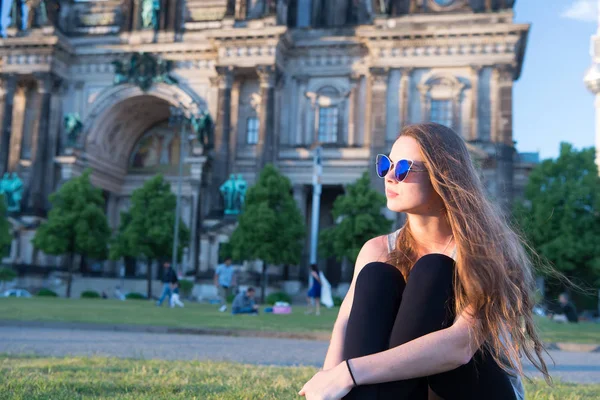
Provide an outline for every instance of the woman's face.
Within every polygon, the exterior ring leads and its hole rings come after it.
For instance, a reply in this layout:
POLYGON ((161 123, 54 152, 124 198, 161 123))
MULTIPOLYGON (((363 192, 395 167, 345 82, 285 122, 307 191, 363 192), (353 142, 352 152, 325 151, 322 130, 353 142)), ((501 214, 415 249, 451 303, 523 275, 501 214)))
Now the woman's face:
POLYGON ((424 170, 425 168, 418 143, 413 137, 402 136, 397 139, 392 148, 389 157, 394 164, 392 168, 385 177, 385 193, 387 200, 387 207, 391 210, 397 212, 405 212, 411 214, 431 215, 433 213, 438 214, 443 207, 443 202, 432 186, 430 181, 428 172, 415 172, 412 169, 424 170), (414 161, 412 168, 403 182, 397 182, 394 176, 394 170, 398 161, 404 159, 414 161))

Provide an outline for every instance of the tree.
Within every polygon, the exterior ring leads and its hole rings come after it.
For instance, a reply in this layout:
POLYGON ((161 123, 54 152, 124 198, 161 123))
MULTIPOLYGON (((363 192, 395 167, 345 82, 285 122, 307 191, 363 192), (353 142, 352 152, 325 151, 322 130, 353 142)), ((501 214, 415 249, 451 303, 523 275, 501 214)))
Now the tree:
POLYGON ((524 201, 518 202, 515 206, 514 214, 529 242, 535 250, 558 270, 570 278, 588 285, 600 284, 600 180, 594 160, 595 152, 593 147, 577 151, 570 144, 561 143, 559 158, 546 160, 532 170, 525 190, 524 201))
POLYGON ((4 195, 0 194, 0 260, 9 252, 10 246, 12 242, 11 227, 9 222, 6 217, 7 213, 7 209, 5 201, 4 195))
POLYGON ((262 171, 256 184, 249 189, 247 195, 243 213, 239 217, 239 222, 230 239, 230 247, 233 258, 240 260, 263 260, 261 287, 261 304, 263 302, 266 288, 266 273, 269 265, 298 264, 302 253, 302 242, 305 236, 305 228, 302 216, 292 196, 292 185, 288 178, 280 174, 274 166, 269 164, 262 171))
POLYGON ((111 233, 104 210, 105 201, 101 190, 93 186, 90 181, 91 169, 86 169, 82 175, 66 182, 63 186, 50 196, 52 207, 48 215, 47 221, 41 224, 37 230, 33 241, 33 245, 47 254, 56 255, 68 255, 67 297, 71 296, 71 291, 74 255, 89 257, 99 260, 106 260, 108 243, 111 233))
POLYGON ((319 239, 319 252, 325 256, 335 256, 340 262, 345 256, 353 265, 360 250, 366 241, 372 238, 389 232, 392 222, 381 213, 381 209, 387 205, 385 196, 371 188, 369 173, 365 172, 355 183, 347 186, 345 194, 337 197, 334 203, 332 212, 334 220, 337 224, 321 231, 319 239))
MULTIPOLYGON (((111 243, 110 258, 114 260, 124 257, 130 257, 143 258, 147 264, 147 296, 151 299, 152 287, 152 265, 154 261, 165 261, 171 259, 174 240, 173 236, 175 219, 176 197, 171 191, 170 184, 164 180, 163 175, 157 175, 146 182, 132 193, 130 210, 121 214, 121 222, 116 235, 111 243)), ((179 239, 178 258, 181 259, 182 251, 189 241, 190 235, 186 225, 180 220, 179 229, 179 239)))
POLYGON ((4 267, 0 267, 0 281, 1 285, 0 287, 2 291, 4 291, 4 287, 6 282, 10 282, 14 280, 17 276, 16 272, 9 268, 4 267))

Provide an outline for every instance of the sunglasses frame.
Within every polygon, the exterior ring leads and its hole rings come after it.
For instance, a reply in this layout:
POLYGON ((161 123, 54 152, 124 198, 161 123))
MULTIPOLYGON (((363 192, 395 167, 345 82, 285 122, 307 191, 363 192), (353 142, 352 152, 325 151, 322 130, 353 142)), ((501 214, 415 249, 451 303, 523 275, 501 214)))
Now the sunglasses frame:
POLYGON ((378 154, 376 157, 376 172, 377 168, 378 160, 382 157, 386 158, 390 162, 390 166, 388 170, 384 176, 380 176, 380 178, 385 179, 388 174, 392 169, 394 171, 393 176, 395 181, 399 183, 405 181, 408 176, 409 172, 427 172, 427 169, 413 169, 414 161, 409 159, 404 159, 398 160, 398 163, 394 163, 387 155, 383 154, 378 154), (409 167, 404 178, 401 180, 397 180, 396 168, 401 161, 406 161, 409 163, 409 167))

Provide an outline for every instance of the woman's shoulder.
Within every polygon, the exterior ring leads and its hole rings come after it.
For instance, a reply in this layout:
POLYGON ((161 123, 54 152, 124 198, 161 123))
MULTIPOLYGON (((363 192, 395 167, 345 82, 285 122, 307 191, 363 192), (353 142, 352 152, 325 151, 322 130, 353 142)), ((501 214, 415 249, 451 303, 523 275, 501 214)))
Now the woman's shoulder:
POLYGON ((388 241, 388 235, 382 235, 376 237, 369 240, 365 243, 360 251, 359 255, 357 259, 363 259, 366 263, 376 261, 387 261, 388 257, 388 249, 387 245, 388 241))

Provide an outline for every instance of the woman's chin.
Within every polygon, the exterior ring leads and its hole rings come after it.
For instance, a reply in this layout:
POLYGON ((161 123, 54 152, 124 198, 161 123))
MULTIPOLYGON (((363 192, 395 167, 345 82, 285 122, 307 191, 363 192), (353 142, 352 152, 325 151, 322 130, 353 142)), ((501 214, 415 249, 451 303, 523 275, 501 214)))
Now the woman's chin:
POLYGON ((391 211, 400 213, 401 212, 406 212, 408 208, 406 206, 396 199, 389 199, 388 197, 387 202, 387 208, 391 211))

